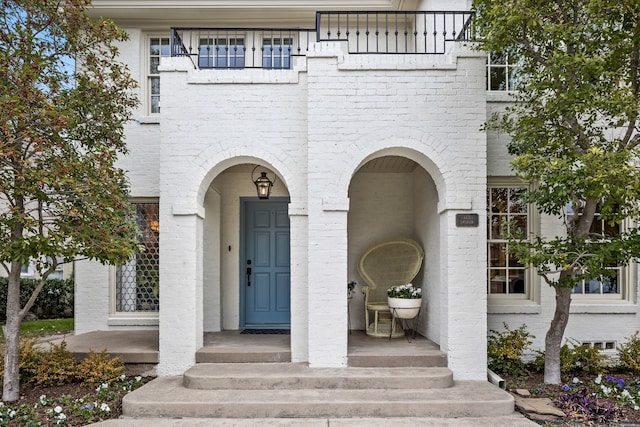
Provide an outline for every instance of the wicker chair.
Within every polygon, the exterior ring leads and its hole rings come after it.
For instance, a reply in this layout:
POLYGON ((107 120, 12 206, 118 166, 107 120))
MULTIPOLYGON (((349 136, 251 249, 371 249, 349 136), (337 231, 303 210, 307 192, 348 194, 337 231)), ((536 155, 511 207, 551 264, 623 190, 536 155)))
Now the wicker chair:
POLYGON ((410 283, 416 276, 421 268, 424 257, 423 249, 417 242, 407 239, 398 239, 381 242, 373 246, 363 253, 358 264, 358 270, 366 284, 361 288, 365 298, 365 312, 366 334, 377 337, 395 337, 404 336, 404 332, 398 322, 392 322, 392 318, 387 301, 387 291, 389 287, 410 283), (394 324, 394 331, 389 331, 394 324))

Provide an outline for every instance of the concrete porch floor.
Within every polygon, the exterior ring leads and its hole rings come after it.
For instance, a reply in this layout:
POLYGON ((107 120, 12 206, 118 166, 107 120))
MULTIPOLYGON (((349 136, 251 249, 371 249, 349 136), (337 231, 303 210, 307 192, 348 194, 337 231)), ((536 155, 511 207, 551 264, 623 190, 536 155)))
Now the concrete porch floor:
MULTIPOLYGON (((137 330, 133 331, 94 331, 77 335, 69 335, 52 337, 39 344, 45 348, 47 342, 58 344, 65 340, 68 349, 79 358, 85 357, 91 351, 100 352, 104 349, 109 354, 121 357, 125 363, 156 364, 159 358, 158 331, 148 330, 137 330)), ((243 362, 242 355, 274 352, 284 354, 285 360, 273 360, 277 361, 286 361, 286 357, 290 357, 290 335, 250 334, 240 334, 239 330, 234 331, 208 332, 204 335, 204 346, 198 353, 236 355, 239 362, 243 362)), ((391 360, 395 357, 425 357, 439 352, 438 346, 420 335, 410 342, 404 338, 396 338, 392 339, 369 337, 362 331, 351 331, 348 343, 348 357, 352 358, 373 356, 386 357, 391 360)))

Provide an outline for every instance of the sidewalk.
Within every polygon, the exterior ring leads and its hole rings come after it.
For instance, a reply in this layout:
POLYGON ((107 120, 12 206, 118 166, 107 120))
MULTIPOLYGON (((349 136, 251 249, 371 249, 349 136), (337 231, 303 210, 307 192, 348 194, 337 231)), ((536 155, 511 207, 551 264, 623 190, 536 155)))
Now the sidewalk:
POLYGON ((94 424, 95 426, 106 427, 204 427, 212 426, 217 427, 247 427, 251 426, 270 427, 368 427, 376 426, 393 427, 524 427, 534 427, 539 425, 518 414, 500 417, 465 418, 340 418, 319 419, 315 418, 303 419, 238 419, 220 418, 168 419, 125 419, 111 420, 94 424))

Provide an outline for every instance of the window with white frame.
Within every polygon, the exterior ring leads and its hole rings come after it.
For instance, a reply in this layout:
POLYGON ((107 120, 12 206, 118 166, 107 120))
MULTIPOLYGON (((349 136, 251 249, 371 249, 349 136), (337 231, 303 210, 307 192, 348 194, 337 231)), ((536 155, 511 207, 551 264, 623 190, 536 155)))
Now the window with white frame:
POLYGON ((526 267, 518 261, 514 255, 510 253, 505 232, 521 232, 526 235, 530 234, 531 222, 529 218, 529 207, 523 198, 526 188, 521 185, 489 185, 487 193, 488 205, 487 231, 488 243, 487 283, 489 295, 526 295, 530 285, 526 267), (505 231, 504 227, 508 227, 505 231))
POLYGON ((240 37, 217 37, 215 38, 200 38, 198 48, 198 68, 245 68, 245 53, 244 38, 240 37))
POLYGON ((492 91, 514 91, 518 90, 518 75, 519 67, 514 64, 509 62, 508 56, 503 53, 495 52, 488 55, 487 60, 487 90, 492 91))
POLYGON ((263 40, 262 55, 262 67, 265 69, 290 69, 292 65, 291 58, 293 47, 293 39, 285 37, 284 38, 276 37, 265 37, 263 40))
MULTIPOLYGON (((572 294, 591 295, 599 295, 610 294, 619 295, 623 284, 624 274, 624 270, 613 262, 609 262, 605 267, 612 273, 610 275, 603 276, 597 279, 586 280, 572 288, 572 294)), ((604 239, 618 235, 622 232, 623 224, 619 223, 612 224, 600 218, 599 209, 597 209, 589 233, 594 239, 604 239)), ((568 204, 566 208, 567 217, 567 221, 571 221, 574 214, 571 204, 568 204)))
POLYGON ((149 41, 148 72, 147 76, 148 110, 150 114, 160 114, 160 77, 158 69, 161 57, 170 57, 170 37, 150 37, 149 41))
POLYGON ((116 287, 115 291, 116 305, 116 312, 158 312, 159 306, 159 204, 155 202, 144 202, 142 203, 133 203, 136 209, 136 219, 140 232, 140 243, 142 250, 136 253, 130 261, 116 267, 116 287))

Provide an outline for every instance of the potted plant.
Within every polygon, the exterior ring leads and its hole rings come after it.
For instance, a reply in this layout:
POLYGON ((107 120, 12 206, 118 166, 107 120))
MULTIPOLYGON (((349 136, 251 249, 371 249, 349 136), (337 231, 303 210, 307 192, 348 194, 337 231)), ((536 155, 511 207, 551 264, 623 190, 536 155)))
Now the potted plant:
POLYGON ((418 315, 422 302, 422 293, 421 288, 415 288, 412 283, 402 285, 393 287, 392 287, 387 290, 388 300, 389 307, 395 317, 408 319, 416 317, 418 315))

